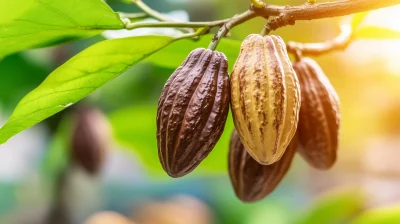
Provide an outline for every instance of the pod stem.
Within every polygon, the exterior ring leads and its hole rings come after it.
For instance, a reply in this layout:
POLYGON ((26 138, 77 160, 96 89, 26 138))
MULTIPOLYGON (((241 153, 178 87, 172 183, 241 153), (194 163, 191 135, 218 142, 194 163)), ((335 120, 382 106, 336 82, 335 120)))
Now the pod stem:
POLYGON ((208 49, 213 50, 215 50, 219 43, 221 39, 227 35, 231 28, 236 26, 240 24, 258 16, 256 12, 255 11, 250 9, 243 13, 235 16, 230 20, 222 25, 221 27, 215 35, 212 40, 208 47, 208 49))
POLYGON ((261 36, 265 36, 269 34, 271 30, 269 29, 267 25, 265 25, 260 33, 261 36))

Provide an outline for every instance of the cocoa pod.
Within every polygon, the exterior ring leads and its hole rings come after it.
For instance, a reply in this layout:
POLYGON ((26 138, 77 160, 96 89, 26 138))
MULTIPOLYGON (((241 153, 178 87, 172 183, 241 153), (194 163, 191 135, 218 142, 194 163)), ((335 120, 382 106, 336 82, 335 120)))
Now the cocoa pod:
POLYGON ((159 102, 157 116, 157 133, 158 153, 160 161, 164 170, 172 177, 180 177, 192 171, 211 151, 219 139, 223 131, 228 113, 229 107, 229 79, 227 69, 228 63, 225 54, 207 49, 198 48, 192 51, 187 58, 182 64, 171 76, 164 87, 159 102))
POLYGON ((123 215, 116 212, 110 211, 100 211, 102 212, 98 212, 90 216, 84 223, 85 224, 135 224, 123 215))
POLYGON ((298 80, 288 57, 285 44, 281 38, 273 35, 267 36, 263 36, 255 34, 251 34, 242 42, 240 54, 235 64, 231 77, 231 105, 235 127, 245 147, 251 156, 261 164, 268 165, 278 161, 284 153, 296 131, 298 120, 298 114, 300 107, 300 90, 298 80))
POLYGON ((72 131, 71 156, 73 162, 77 164, 90 174, 95 174, 99 172, 104 161, 107 149, 108 149, 110 140, 110 129, 108 121, 100 111, 94 108, 84 107, 76 109, 74 119, 75 124, 72 131))
POLYGON ((297 148, 297 140, 296 136, 292 138, 291 142, 280 160, 270 165, 261 165, 249 155, 241 141, 238 133, 234 130, 231 136, 229 150, 229 174, 235 193, 239 199, 245 202, 254 202, 262 199, 273 191, 284 177, 290 167, 292 161, 297 148))
POLYGON ((315 168, 322 169, 327 169, 331 167, 336 160, 337 149, 338 145, 338 138, 340 122, 339 99, 333 87, 318 64, 310 58, 304 58, 299 61, 294 63, 293 66, 299 78, 301 89, 301 95, 302 95, 298 129, 299 133, 299 142, 301 146, 298 151, 306 161, 315 168))

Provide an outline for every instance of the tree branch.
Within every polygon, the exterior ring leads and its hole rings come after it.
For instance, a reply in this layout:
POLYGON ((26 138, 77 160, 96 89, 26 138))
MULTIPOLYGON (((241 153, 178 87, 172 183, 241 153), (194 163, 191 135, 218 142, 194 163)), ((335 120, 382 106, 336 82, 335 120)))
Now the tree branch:
MULTIPOLYGON (((203 28, 207 29, 218 26, 221 27, 215 35, 208 49, 215 49, 221 39, 226 36, 230 29, 255 17, 261 17, 268 18, 271 16, 277 16, 268 22, 264 29, 265 34, 280 27, 288 25, 293 25, 298 20, 309 20, 325 18, 342 16, 396 5, 400 4, 400 0, 340 0, 316 4, 307 3, 299 6, 285 6, 269 5, 257 0, 249 0, 259 5, 251 5, 250 9, 229 19, 206 22, 175 22, 149 7, 140 0, 131 0, 148 15, 161 21, 157 23, 131 23, 126 25, 126 29, 133 29, 143 27, 154 27, 203 28)), ((301 44, 292 42, 287 49, 293 53, 300 51, 305 54, 320 54, 334 49, 343 48, 347 46, 351 38, 346 37, 346 33, 342 34, 334 40, 323 43, 301 44)), ((351 33, 351 28, 349 32, 351 33)))
MULTIPOLYGON (((263 31, 265 34, 280 27, 288 25, 294 25, 295 21, 300 20, 309 20, 342 16, 387 7, 400 4, 400 0, 338 0, 336 1, 314 4, 307 3, 300 6, 281 6, 264 4, 264 6, 260 8, 252 6, 251 9, 233 18, 223 26, 221 28, 215 36, 210 44, 209 48, 214 50, 221 38, 225 36, 228 31, 233 27, 252 18, 259 16, 266 18, 270 16, 276 16, 274 19, 270 20, 263 31)), ((314 52, 316 55, 317 49, 321 50, 321 54, 325 50, 321 48, 310 48, 315 46, 306 45, 304 51, 307 54, 307 49, 314 52)), ((334 40, 337 42, 331 43, 336 47, 330 46, 327 43, 323 43, 326 48, 338 48, 339 40, 334 40)))
POLYGON ((285 6, 265 5, 265 7, 259 9, 255 8, 258 14, 266 16, 278 16, 273 19, 267 24, 267 29, 274 30, 280 27, 288 25, 292 25, 298 20, 309 20, 342 16, 376 9, 383 8, 400 4, 400 0, 338 0, 336 1, 328 2, 316 4, 311 4, 307 3, 300 6, 285 6))
POLYGON ((300 57, 302 55, 318 55, 329 52, 335 50, 343 50, 347 48, 351 41, 352 37, 352 28, 350 24, 345 24, 341 26, 341 33, 335 38, 331 40, 325 42, 319 43, 301 43, 290 41, 287 45, 287 51, 296 55, 296 57, 300 57))

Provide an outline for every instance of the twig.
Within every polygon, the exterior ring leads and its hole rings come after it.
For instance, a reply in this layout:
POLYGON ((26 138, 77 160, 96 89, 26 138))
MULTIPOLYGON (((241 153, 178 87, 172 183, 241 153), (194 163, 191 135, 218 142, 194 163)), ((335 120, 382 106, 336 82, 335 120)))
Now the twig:
POLYGON ((206 27, 204 28, 200 28, 195 31, 195 32, 184 34, 176 38, 176 40, 184 39, 188 38, 192 38, 197 37, 206 33, 208 33, 209 29, 210 28, 206 27))
POLYGON ((125 28, 130 30, 138 28, 149 27, 182 27, 191 28, 208 27, 210 28, 219 26, 219 27, 226 23, 226 22, 230 21, 230 19, 227 19, 223 20, 219 20, 208 22, 146 22, 130 23, 125 26, 125 28))
POLYGON ((257 16, 257 15, 254 10, 250 9, 243 13, 235 16, 221 27, 215 35, 212 40, 208 48, 212 50, 216 50, 215 49, 222 38, 228 33, 231 28, 240 24, 257 16))
POLYGON ((157 11, 154 10, 144 3, 143 1, 139 0, 131 0, 134 4, 138 6, 141 10, 149 16, 160 21, 166 21, 173 22, 174 20, 162 14, 157 11))
POLYGON ((302 55, 318 55, 329 52, 335 50, 344 50, 350 44, 352 37, 352 28, 350 24, 341 25, 341 33, 335 38, 331 40, 325 42, 319 43, 300 43, 291 41, 287 43, 287 48, 288 52, 292 53, 299 56, 299 52, 302 55))
POLYGON ((119 14, 121 18, 136 19, 143 19, 148 17, 150 16, 146 13, 129 13, 119 12, 119 14))

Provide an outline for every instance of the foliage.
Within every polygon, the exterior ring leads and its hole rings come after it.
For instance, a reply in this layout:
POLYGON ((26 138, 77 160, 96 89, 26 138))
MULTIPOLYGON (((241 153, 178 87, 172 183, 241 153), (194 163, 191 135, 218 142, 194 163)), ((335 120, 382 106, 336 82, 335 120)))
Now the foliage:
POLYGON ((311 208, 307 209, 302 215, 298 217, 294 223, 299 224, 310 224, 317 223, 332 224, 336 224, 343 223, 349 220, 355 215, 364 209, 365 201, 364 196, 359 189, 338 189, 333 192, 329 192, 318 198, 318 199, 311 208))
POLYGON ((142 36, 120 39, 103 41, 88 48, 75 56, 63 65, 50 74, 42 84, 23 98, 17 106, 7 123, 0 130, 0 143, 4 143, 8 138, 21 131, 58 112, 75 103, 108 81, 114 78, 139 61, 172 42, 174 38, 163 36, 142 36), (137 47, 129 48, 132 44, 137 47))
POLYGON ((391 224, 400 223, 400 207, 399 205, 387 208, 382 208, 369 210, 363 213, 356 218, 351 222, 349 223, 354 224, 391 224))
POLYGON ((0 101, 0 105, 9 109, 9 107, 14 107, 16 102, 20 99, 27 93, 26 90, 35 88, 35 86, 39 85, 42 80, 46 77, 48 70, 42 66, 36 64, 32 62, 25 57, 21 54, 15 54, 6 58, 2 61, 0 61, 0 94, 1 96, 0 101))
MULTIPOLYGON (((156 131, 155 118, 157 113, 157 109, 155 105, 140 105, 119 110, 113 113, 109 116, 116 139, 124 145, 134 150, 142 160, 144 164, 148 167, 150 172, 158 174, 164 173, 158 160, 157 142, 155 136, 156 131)), ((224 132, 214 149, 204 161, 198 167, 195 172, 199 174, 206 173, 218 173, 227 172, 227 161, 229 141, 233 125, 232 119, 229 115, 224 132)))
POLYGON ((25 7, 18 7, 15 4, 9 4, 9 1, 1 1, 0 8, 5 11, 5 17, 0 21, 0 57, 16 52, 27 49, 44 47, 84 38, 98 34, 107 29, 119 29, 124 27, 124 25, 116 13, 113 12, 109 6, 100 0, 83 0, 61 1, 41 0, 43 1, 30 1, 19 4, 29 8, 23 10, 25 7), (1 23, 7 23, 2 25, 1 23))

